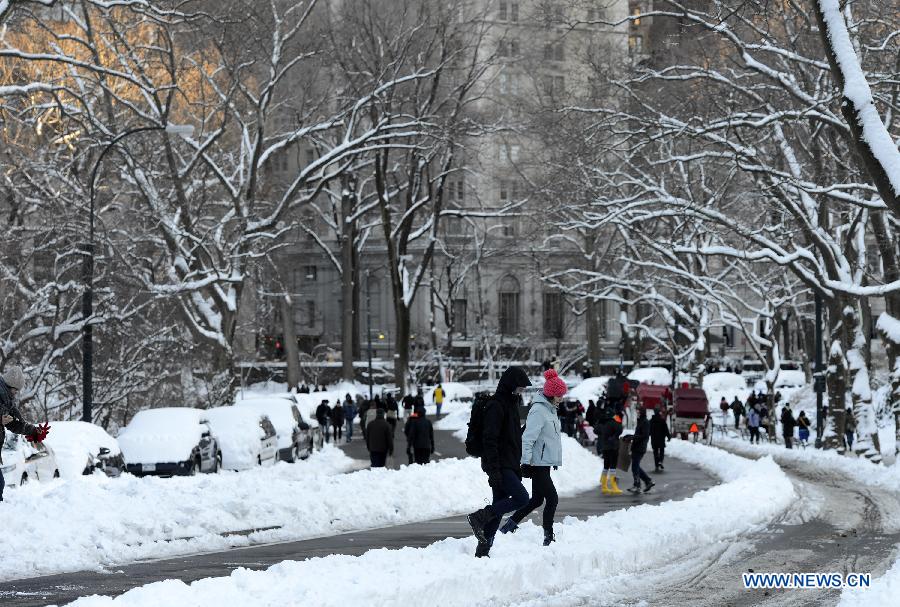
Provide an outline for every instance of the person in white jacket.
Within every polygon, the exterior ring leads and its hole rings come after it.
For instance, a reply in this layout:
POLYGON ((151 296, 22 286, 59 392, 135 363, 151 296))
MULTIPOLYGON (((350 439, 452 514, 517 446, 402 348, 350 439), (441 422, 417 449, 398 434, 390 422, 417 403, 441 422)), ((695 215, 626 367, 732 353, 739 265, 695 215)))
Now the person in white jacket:
POLYGON ((558 376, 556 370, 551 368, 544 373, 545 383, 541 394, 535 395, 527 417, 525 429, 522 438, 522 455, 521 462, 522 476, 532 478, 532 496, 527 504, 512 515, 500 530, 504 533, 514 532, 522 520, 543 503, 542 523, 544 531, 543 545, 547 546, 554 541, 553 524, 556 509, 558 505, 558 495, 550 474, 551 467, 556 468, 562 464, 561 425, 557 409, 567 391, 567 386, 558 376))

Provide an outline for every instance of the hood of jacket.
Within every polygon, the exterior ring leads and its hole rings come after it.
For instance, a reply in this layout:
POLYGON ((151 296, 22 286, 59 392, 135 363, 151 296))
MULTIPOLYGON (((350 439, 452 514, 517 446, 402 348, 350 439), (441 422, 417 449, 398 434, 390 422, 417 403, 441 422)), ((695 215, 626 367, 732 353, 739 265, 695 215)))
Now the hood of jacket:
POLYGON ((511 366, 502 373, 495 394, 495 398, 508 403, 512 398, 516 389, 521 388, 528 387, 532 385, 525 370, 521 367, 517 366, 511 366))
POLYGON ((556 406, 554 406, 544 394, 540 392, 536 393, 532 400, 532 406, 539 404, 545 407, 551 411, 551 413, 556 414, 558 410, 556 406))

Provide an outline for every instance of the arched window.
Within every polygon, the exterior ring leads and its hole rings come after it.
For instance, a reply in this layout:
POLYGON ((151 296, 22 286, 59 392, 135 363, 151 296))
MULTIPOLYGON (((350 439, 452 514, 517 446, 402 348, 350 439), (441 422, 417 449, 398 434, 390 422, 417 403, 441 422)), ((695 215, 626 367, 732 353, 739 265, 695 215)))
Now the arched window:
POLYGON ((501 335, 517 335, 520 331, 519 321, 520 315, 520 289, 518 281, 513 276, 506 276, 500 281, 499 290, 499 326, 501 335))

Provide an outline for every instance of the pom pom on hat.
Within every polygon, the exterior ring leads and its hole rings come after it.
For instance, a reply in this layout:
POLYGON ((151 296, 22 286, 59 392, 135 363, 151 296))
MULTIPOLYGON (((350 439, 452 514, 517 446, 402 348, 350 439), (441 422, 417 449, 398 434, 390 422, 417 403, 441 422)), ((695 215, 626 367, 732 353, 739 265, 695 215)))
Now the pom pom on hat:
POLYGON ((543 389, 543 394, 548 397, 562 397, 567 393, 568 389, 564 381, 558 377, 556 370, 550 369, 544 372, 545 383, 543 389))

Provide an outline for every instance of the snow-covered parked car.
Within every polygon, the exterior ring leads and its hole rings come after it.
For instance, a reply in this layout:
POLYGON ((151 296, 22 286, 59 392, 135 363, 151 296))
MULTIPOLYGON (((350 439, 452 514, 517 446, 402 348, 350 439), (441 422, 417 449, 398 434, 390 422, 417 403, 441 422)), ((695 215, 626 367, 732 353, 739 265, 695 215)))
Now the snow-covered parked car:
POLYGON ((193 475, 199 472, 217 472, 221 465, 221 452, 208 424, 204 411, 191 408, 167 407, 140 411, 120 433, 118 439, 126 465, 126 471, 139 476, 148 475, 170 476, 177 475, 193 475))
POLYGON ((81 421, 53 422, 52 430, 45 440, 45 444, 51 447, 55 453, 60 473, 63 478, 70 478, 84 474, 91 474, 96 470, 102 470, 107 476, 118 477, 124 470, 124 462, 118 441, 99 426, 81 421))
POLYGON ((34 480, 45 481, 61 476, 59 470, 53 450, 43 443, 31 443, 23 436, 7 431, 2 448, 2 469, 6 486, 18 486, 34 480))
POLYGON ((244 470, 263 465, 274 465, 278 458, 277 433, 268 416, 254 408, 225 406, 206 410, 208 422, 219 444, 219 448, 222 454, 222 467, 229 470, 244 470))
POLYGON ((304 420, 297 405, 289 395, 275 396, 255 397, 237 401, 235 407, 250 408, 267 416, 273 425, 277 435, 278 456, 281 461, 294 462, 298 459, 305 459, 310 455, 315 447, 311 425, 304 420))

